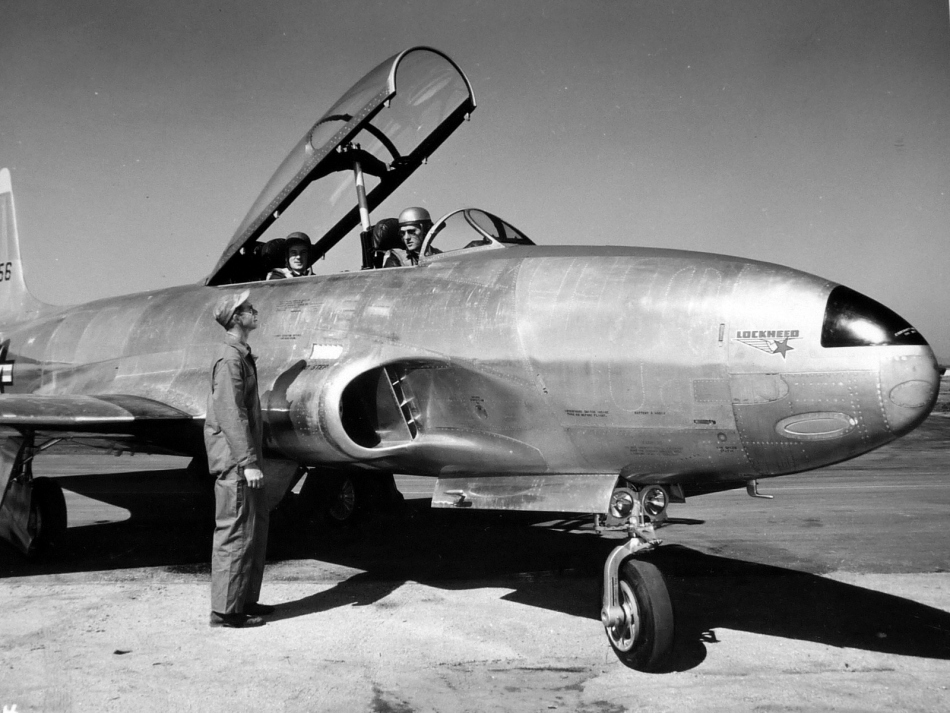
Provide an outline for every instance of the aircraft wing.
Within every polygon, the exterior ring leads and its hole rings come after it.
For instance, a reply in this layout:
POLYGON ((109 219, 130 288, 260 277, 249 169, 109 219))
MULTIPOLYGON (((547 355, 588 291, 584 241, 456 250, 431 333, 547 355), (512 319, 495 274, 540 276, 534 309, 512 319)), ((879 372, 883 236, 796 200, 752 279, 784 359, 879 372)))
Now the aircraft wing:
POLYGON ((0 398, 0 506, 6 499, 8 482, 12 474, 19 450, 24 441, 24 431, 64 434, 92 434, 120 441, 144 436, 146 441, 160 442, 162 438, 170 439, 181 436, 171 435, 181 431, 179 427, 194 422, 191 415, 155 400, 135 396, 111 394, 97 395, 62 395, 2 394, 0 398), (172 427, 171 431, 158 427, 163 424, 172 427))
POLYGON ((115 394, 91 395, 62 395, 2 394, 0 398, 0 425, 20 429, 81 431, 124 434, 129 433, 133 426, 153 425, 157 422, 189 422, 194 419, 191 415, 156 400, 135 396, 115 394))

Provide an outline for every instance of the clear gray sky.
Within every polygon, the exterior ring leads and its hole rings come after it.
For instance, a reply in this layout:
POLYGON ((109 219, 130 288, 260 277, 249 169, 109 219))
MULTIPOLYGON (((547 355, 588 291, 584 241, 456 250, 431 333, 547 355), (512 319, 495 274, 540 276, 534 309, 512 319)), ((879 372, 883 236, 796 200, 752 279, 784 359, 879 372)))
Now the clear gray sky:
POLYGON ((386 212, 417 202, 438 214, 471 204, 498 213, 541 243, 644 245, 721 252, 784 264, 842 282, 894 308, 924 333, 944 363, 950 362, 950 327, 945 315, 950 296, 950 25, 947 0, 800 0, 455 2, 448 0, 275 1, 0 0, 0 165, 11 168, 28 283, 40 300, 63 304, 204 279, 264 183, 293 144, 342 92, 381 60, 411 45, 428 44, 449 53, 471 78, 479 106, 473 116, 393 198, 386 212))

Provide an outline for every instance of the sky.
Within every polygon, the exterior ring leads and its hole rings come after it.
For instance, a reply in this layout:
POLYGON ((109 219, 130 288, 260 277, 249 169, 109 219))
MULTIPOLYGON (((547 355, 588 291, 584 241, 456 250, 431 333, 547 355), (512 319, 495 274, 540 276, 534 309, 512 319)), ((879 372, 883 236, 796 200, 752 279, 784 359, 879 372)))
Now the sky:
POLYGON ((65 304, 204 280, 270 175, 298 139, 346 89, 382 60, 412 45, 430 45, 451 55, 473 83, 478 109, 376 215, 394 215, 405 205, 422 204, 435 216, 472 205, 500 215, 539 243, 639 245, 723 253, 788 265, 847 285, 889 306, 921 330, 944 364, 950 364, 950 250, 950 24, 947 1, 809 0, 531 0, 516 3, 475 0, 204 2, 200 0, 0 0, 0 165, 11 169, 26 278, 32 292, 44 302, 65 304))

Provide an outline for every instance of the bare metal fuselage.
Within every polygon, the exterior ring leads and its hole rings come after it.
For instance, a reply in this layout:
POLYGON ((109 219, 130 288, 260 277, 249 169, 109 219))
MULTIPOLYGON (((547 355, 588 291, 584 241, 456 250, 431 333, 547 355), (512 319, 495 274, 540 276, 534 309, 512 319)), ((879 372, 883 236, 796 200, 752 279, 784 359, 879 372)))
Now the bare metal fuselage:
MULTIPOLYGON (((833 283, 788 268, 717 255, 634 248, 550 248, 530 247, 431 257, 421 266, 249 284, 263 326, 250 339, 258 364, 271 451, 306 464, 349 465, 466 480, 516 475, 547 478, 547 509, 584 509, 576 493, 580 475, 625 476, 633 483, 681 484, 687 491, 816 468, 867 452, 910 430, 930 413, 939 377, 932 352, 926 345, 823 348, 818 339, 833 283), (570 477, 572 494, 557 499, 556 476, 570 477)), ((187 286, 99 301, 54 312, 3 329, 16 375, 8 393, 135 395, 159 401, 194 416, 196 433, 206 408, 209 361, 223 335, 210 309, 227 287, 187 286)), ((182 451, 192 450, 199 439, 182 439, 182 451)))

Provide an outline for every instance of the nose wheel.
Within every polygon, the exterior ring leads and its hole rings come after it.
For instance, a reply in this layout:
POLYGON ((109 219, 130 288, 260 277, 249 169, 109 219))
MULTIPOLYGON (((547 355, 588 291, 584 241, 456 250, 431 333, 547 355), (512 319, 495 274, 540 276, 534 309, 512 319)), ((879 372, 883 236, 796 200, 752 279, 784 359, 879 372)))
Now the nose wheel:
POLYGON ((634 669, 647 672, 663 670, 673 650, 674 624, 672 606, 663 576, 652 563, 636 558, 628 558, 620 566, 618 575, 615 602, 609 615, 602 614, 606 635, 617 657, 626 665, 634 669))

